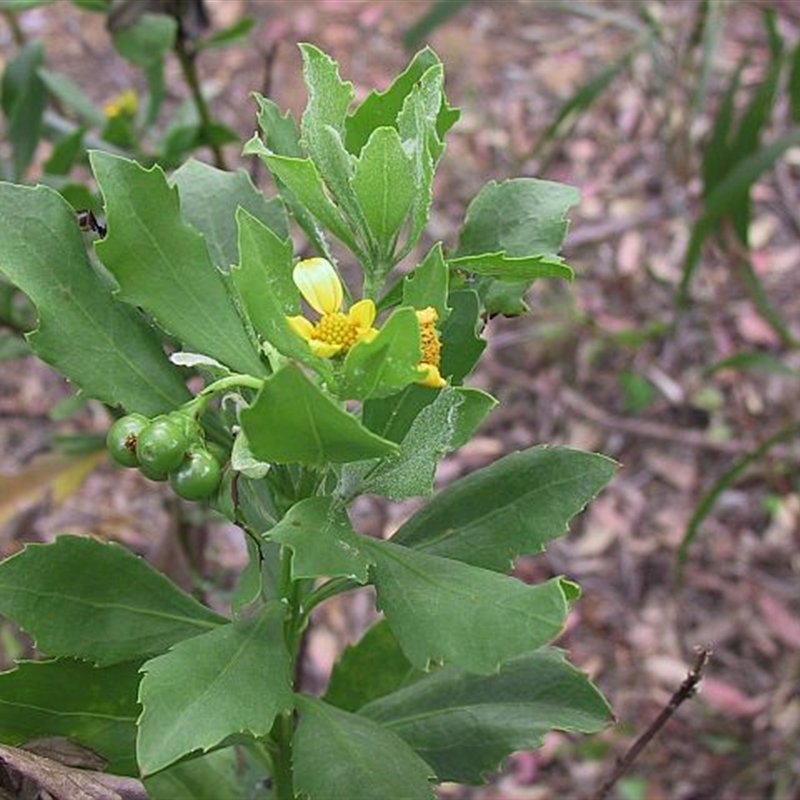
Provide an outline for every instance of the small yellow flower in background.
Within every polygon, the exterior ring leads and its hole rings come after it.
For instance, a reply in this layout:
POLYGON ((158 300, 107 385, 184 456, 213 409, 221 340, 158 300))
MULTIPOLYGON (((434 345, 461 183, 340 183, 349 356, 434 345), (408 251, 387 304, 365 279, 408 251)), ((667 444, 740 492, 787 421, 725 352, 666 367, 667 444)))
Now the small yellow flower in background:
POLYGON ((117 95, 113 98, 105 105, 104 110, 105 116, 110 119, 122 116, 134 117, 138 109, 138 98, 135 90, 129 89, 117 95))
POLYGON ((288 323, 297 334, 307 341, 313 353, 321 357, 327 358, 344 353, 359 341, 370 341, 378 332, 372 327, 377 313, 373 300, 365 299, 356 302, 345 314, 342 310, 343 290, 341 282, 333 266, 324 258, 316 257, 300 261, 293 270, 293 280, 308 304, 322 316, 316 324, 302 316, 287 317, 288 323))
POLYGON ((416 312, 420 327, 420 338, 422 354, 420 369, 426 370, 426 378, 416 382, 422 385, 434 388, 441 388, 447 384, 439 372, 441 348, 441 343, 436 325, 438 318, 438 312, 432 306, 416 312))

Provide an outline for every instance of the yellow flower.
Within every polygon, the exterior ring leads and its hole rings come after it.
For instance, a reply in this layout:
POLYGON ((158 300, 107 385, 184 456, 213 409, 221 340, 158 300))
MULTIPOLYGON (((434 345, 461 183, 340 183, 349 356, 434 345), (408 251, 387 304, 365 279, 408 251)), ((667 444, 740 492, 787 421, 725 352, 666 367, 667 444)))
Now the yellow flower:
POLYGON ((370 341, 378 332, 372 326, 376 316, 376 307, 372 300, 364 299, 357 302, 345 314, 342 310, 343 300, 343 290, 341 282, 332 265, 324 258, 317 257, 300 261, 293 270, 293 280, 309 305, 322 316, 316 324, 302 316, 287 317, 287 321, 294 331, 305 340, 316 355, 327 358, 344 353, 359 341, 370 341))
POLYGON ((438 314, 435 308, 429 306, 416 312, 420 327, 420 338, 422 354, 420 369, 426 372, 425 378, 416 383, 434 388, 441 388, 447 384, 439 372, 441 348, 441 343, 436 325, 438 314))
POLYGON ((138 109, 138 98, 136 93, 132 88, 117 95, 113 98, 105 105, 104 110, 105 116, 110 119, 122 116, 134 117, 138 109))

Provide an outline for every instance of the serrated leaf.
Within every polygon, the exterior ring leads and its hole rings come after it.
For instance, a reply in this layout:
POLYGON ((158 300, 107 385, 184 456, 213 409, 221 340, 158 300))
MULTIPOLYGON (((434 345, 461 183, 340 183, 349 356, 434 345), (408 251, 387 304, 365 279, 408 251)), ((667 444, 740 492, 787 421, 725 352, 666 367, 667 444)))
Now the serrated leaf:
POLYGON ((363 584, 367 582, 370 559, 361 547, 361 537, 353 530, 346 509, 332 497, 313 497, 302 500, 291 508, 280 522, 265 535, 267 539, 289 546, 294 553, 291 566, 293 579, 324 577, 349 577, 363 584))
POLYGON ((185 222, 180 213, 177 190, 169 186, 159 166, 147 169, 127 159, 95 151, 90 154, 91 164, 105 201, 108 235, 96 244, 97 253, 119 282, 119 298, 145 309, 168 331, 185 343, 189 349, 210 355, 236 371, 258 375, 266 372, 227 291, 222 274, 214 265, 201 235, 185 222))
MULTIPOLYGON (((424 407, 416 416, 401 443, 399 453, 392 458, 388 458, 371 472, 364 481, 363 491, 380 494, 394 500, 412 496, 426 495, 432 492, 436 464, 441 457, 462 444, 478 423, 479 408, 471 403, 477 399, 472 399, 468 408, 463 408, 466 396, 458 389, 445 386, 431 404, 424 407)), ((484 416, 495 403, 492 398, 491 402, 479 403, 484 416)))
POLYGON ((443 68, 441 64, 436 64, 428 69, 421 77, 405 100, 397 119, 397 126, 405 147, 412 159, 412 175, 416 189, 410 212, 410 222, 406 239, 397 258, 402 259, 411 251, 419 239, 427 222, 432 199, 432 186, 435 166, 443 150, 443 144, 437 134, 437 119, 443 100, 443 68))
MULTIPOLYGON (((259 155, 280 186, 288 188, 293 196, 301 205, 304 210, 312 215, 322 225, 352 250, 357 250, 357 246, 338 209, 328 197, 318 168, 311 159, 289 157, 272 154, 260 143, 251 139, 244 152, 259 155)), ((297 206, 292 205, 293 214, 297 206)))
POLYGON ((431 67, 441 63, 439 58, 433 50, 427 47, 417 53, 406 68, 384 92, 373 90, 346 120, 346 145, 349 152, 358 155, 374 130, 382 126, 396 126, 398 115, 406 98, 421 77, 431 67))
POLYGON ((408 215, 415 193, 415 184, 412 173, 412 161, 405 153, 398 131, 392 127, 380 127, 373 132, 363 149, 356 164, 352 178, 352 184, 359 205, 382 254, 389 260, 393 253, 396 239, 408 215))
POLYGON ((430 780, 434 776, 429 766, 395 734, 368 719, 338 709, 312 697, 301 695, 296 699, 301 718, 293 742, 293 755, 296 789, 311 800, 374 800, 379 797, 396 800, 434 800, 430 780))
POLYGON ((229 747, 207 753, 206 755, 176 764, 144 780, 149 800, 241 800, 252 800, 251 787, 264 780, 264 776, 256 776, 252 784, 247 780, 250 776, 242 772, 243 753, 240 748, 229 747))
POLYGON ((333 59, 311 44, 303 43, 299 45, 303 59, 303 70, 304 80, 308 89, 308 100, 301 122, 302 138, 310 155, 319 164, 326 160, 324 151, 329 145, 329 140, 321 138, 326 127, 330 127, 339 134, 343 136, 346 113, 354 98, 353 83, 340 80, 338 65, 333 59))
POLYGON ((565 533, 570 519, 582 510, 613 477, 617 464, 607 457, 566 448, 542 446, 511 454, 451 484, 405 523, 392 538, 395 543, 447 558, 451 558, 488 569, 506 572, 519 555, 542 552, 547 542, 565 533))
POLYGON ((477 332, 482 325, 480 303, 478 296, 474 290, 462 290, 451 293, 448 300, 451 307, 450 315, 442 326, 441 335, 442 347, 440 372, 455 384, 461 383, 472 370, 486 347, 486 341, 479 336, 477 332))
POLYGON ((439 390, 419 385, 410 385, 394 396, 367 401, 364 405, 362 419, 364 425, 383 438, 400 443, 407 434, 414 420, 423 408, 431 404, 440 394, 439 390))
POLYGON ((50 545, 33 544, 0 563, 0 613, 14 620, 36 639, 37 648, 49 655, 82 658, 103 665, 149 657, 184 639, 206 632, 227 621, 200 604, 141 559, 119 545, 79 536, 60 536, 50 545), (97 576, 113 576, 107 580, 97 576))
POLYGON ((268 149, 275 154, 294 157, 302 157, 302 152, 299 142, 300 134, 296 123, 289 110, 282 115, 279 108, 273 101, 256 92, 251 93, 258 105, 257 119, 264 136, 265 142, 268 149))
POLYGON ((402 303, 419 310, 429 307, 435 308, 438 314, 438 324, 440 328, 449 315, 448 301, 449 271, 444 259, 441 242, 437 242, 431 249, 423 261, 411 272, 402 279, 402 303))
POLYGON ((276 463, 302 463, 317 464, 350 462, 390 455, 396 451, 396 445, 373 434, 312 383, 296 365, 289 364, 266 380, 253 405, 241 412, 241 423, 248 437, 253 454, 259 459, 276 463))
POLYGON ((218 169, 191 158, 171 175, 170 183, 179 189, 181 215, 204 236, 211 258, 220 269, 227 270, 239 261, 236 215, 237 207, 242 207, 259 220, 281 241, 288 239, 288 230, 285 212, 279 200, 267 201, 262 193, 257 190, 247 174, 241 170, 231 172, 218 169))
POLYGON ((44 50, 42 42, 34 41, 27 43, 5 67, 2 78, 2 90, 0 100, 7 122, 5 126, 5 137, 11 145, 12 153, 13 176, 15 180, 21 180, 32 160, 39 142, 46 102, 45 86, 37 73, 44 60, 44 50))
POLYGON ((502 663, 546 644, 561 632, 569 608, 568 601, 574 594, 575 586, 558 577, 537 586, 528 586, 515 578, 445 558, 429 555, 389 542, 367 540, 366 545, 374 561, 373 571, 378 603, 408 658, 417 668, 426 669, 430 663, 451 663, 474 673, 487 674, 495 672, 502 663))
POLYGON ((508 257, 524 257, 556 253, 561 249, 568 227, 566 212, 579 201, 579 193, 575 188, 558 183, 530 178, 518 178, 498 183, 492 180, 484 186, 469 205, 455 257, 505 252, 508 257))
POLYGON ((394 634, 386 621, 382 620, 372 626, 357 643, 346 648, 334 666, 324 698, 326 702, 346 711, 355 712, 367 704, 399 689, 410 675, 416 673, 412 665, 405 656, 394 634))
POLYGON ((138 662, 127 662, 100 669, 82 661, 63 659, 49 662, 22 662, 14 670, 0 674, 0 742, 16 745, 37 738, 58 736, 67 737, 97 752, 108 761, 108 770, 112 773, 138 776, 135 754, 136 720, 139 710, 136 700, 139 681, 138 662))
POLYGON ((333 373, 329 362, 314 355, 306 342, 289 327, 285 317, 300 312, 299 293, 291 278, 293 261, 291 240, 280 241, 266 226, 244 209, 238 209, 236 218, 239 231, 240 264, 231 271, 231 276, 252 325, 259 334, 282 354, 306 364, 327 380, 332 380, 333 373))
POLYGON ((56 368, 90 395, 111 405, 121 404, 128 410, 153 415, 174 408, 187 400, 190 396, 176 371, 169 363, 157 338, 138 313, 114 300, 110 289, 89 264, 74 211, 55 191, 43 186, 32 188, 0 183, 0 239, 4 243, 0 255, 0 271, 26 294, 37 308, 40 326, 27 339, 39 357, 56 368))
POLYGON ((543 254, 521 257, 511 257, 504 251, 463 256, 447 260, 448 266, 452 269, 458 269, 504 281, 528 281, 544 277, 556 277, 571 281, 574 276, 573 270, 558 256, 543 254))
POLYGON ((206 752, 230 736, 243 733, 259 737, 268 734, 277 715, 293 706, 290 669, 292 663, 283 638, 283 607, 275 602, 247 619, 239 620, 178 644, 167 653, 143 664, 140 700, 144 710, 139 721, 137 756, 143 775, 153 774, 198 750, 206 752))
POLYGON ((345 398, 362 400, 393 394, 413 382, 420 379, 419 364, 421 359, 420 328, 415 311, 410 308, 395 309, 373 340, 360 342, 349 350, 344 361, 341 380, 337 388, 339 395, 345 398))
POLYGON ((446 667, 362 708, 359 713, 384 725, 399 735, 434 768, 440 780, 474 784, 482 783, 483 773, 497 769, 503 758, 515 751, 540 747, 548 730, 560 730, 593 733, 608 725, 613 719, 609 706, 585 675, 568 663, 563 652, 552 648, 546 648, 509 661, 494 675, 476 676, 454 667, 446 667))

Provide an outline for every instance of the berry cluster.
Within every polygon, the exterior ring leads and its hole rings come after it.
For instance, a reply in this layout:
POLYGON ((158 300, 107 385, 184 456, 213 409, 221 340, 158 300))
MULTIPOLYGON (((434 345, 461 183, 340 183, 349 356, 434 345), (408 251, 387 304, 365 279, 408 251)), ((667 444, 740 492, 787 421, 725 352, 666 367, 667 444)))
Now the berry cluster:
POLYGON ((107 435, 107 446, 113 459, 119 464, 126 467, 137 467, 146 477, 156 481, 163 481, 168 479, 174 491, 181 497, 188 500, 201 500, 209 497, 217 490, 221 475, 220 459, 206 446, 202 428, 192 415, 178 412, 150 419, 134 412, 115 421, 107 435))

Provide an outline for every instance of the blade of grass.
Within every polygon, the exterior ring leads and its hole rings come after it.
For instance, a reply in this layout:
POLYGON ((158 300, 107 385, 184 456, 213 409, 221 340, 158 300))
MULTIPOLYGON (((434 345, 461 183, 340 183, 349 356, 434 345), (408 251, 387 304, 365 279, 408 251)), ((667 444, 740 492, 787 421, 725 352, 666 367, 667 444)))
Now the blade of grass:
POLYGON ((685 533, 677 552, 675 579, 678 586, 682 584, 684 567, 688 558, 688 552, 696 537, 702 522, 708 515, 722 493, 746 470, 748 466, 761 458, 775 445, 789 438, 800 430, 800 423, 793 422, 767 439, 753 450, 737 459, 714 483, 701 497, 689 522, 685 533))
POLYGON ((732 214, 741 201, 743 196, 748 197, 750 188, 763 173, 774 165, 790 147, 800 145, 800 126, 795 126, 789 133, 751 156, 742 160, 716 186, 706 199, 705 210, 694 223, 684 261, 682 277, 676 295, 676 303, 683 308, 687 305, 689 297, 689 287, 700 257, 703 244, 710 233, 716 230, 721 219, 732 214))

